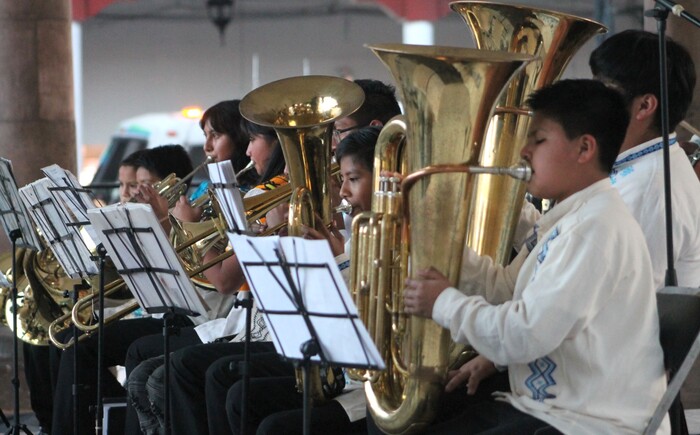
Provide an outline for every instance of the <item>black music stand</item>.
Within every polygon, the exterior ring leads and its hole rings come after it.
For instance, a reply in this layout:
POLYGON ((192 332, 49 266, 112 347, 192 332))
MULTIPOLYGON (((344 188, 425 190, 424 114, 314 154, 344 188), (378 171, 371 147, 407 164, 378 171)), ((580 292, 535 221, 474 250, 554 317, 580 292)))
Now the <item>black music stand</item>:
MULTIPOLYGON (((103 407, 102 401, 104 344, 104 276, 106 251, 103 246, 96 243, 97 236, 91 226, 87 214, 87 210, 99 204, 91 190, 82 187, 75 176, 70 172, 55 164, 41 169, 42 171, 53 184, 49 189, 56 202, 63 205, 59 210, 62 222, 69 228, 73 229, 78 237, 82 239, 86 247, 98 245, 94 249, 95 255, 90 255, 90 260, 97 263, 97 272, 100 276, 98 292, 98 321, 97 376, 95 414, 95 434, 102 433, 103 407)), ((74 289, 74 304, 78 302, 77 291, 89 288, 91 286, 81 286, 74 289)), ((79 332, 75 324, 73 330, 74 345, 77 345, 78 336, 79 332)), ((74 376, 77 381, 79 373, 77 359, 74 363, 74 376)), ((94 270, 92 268, 82 271, 89 276, 94 275, 94 270)), ((78 412, 77 402, 74 402, 74 414, 78 412)))
MULTIPOLYGON (((83 210, 78 210, 70 204, 70 188, 60 187, 47 177, 36 181, 20 189, 21 196, 35 223, 41 230, 43 236, 65 273, 73 279, 81 279, 81 283, 75 284, 72 292, 66 291, 66 296, 72 293, 72 297, 74 304, 78 301, 80 292, 90 288, 88 281, 90 277, 100 272, 89 249, 87 244, 94 244, 94 239, 87 234, 81 234, 81 229, 90 228, 83 210), (78 220, 81 216, 85 217, 83 221, 78 220)), ((74 432, 80 433, 79 420, 79 405, 82 386, 79 380, 80 373, 77 348, 80 332, 74 323, 72 328, 74 349, 73 372, 74 376, 73 395, 73 418, 74 432)))
POLYGON ((11 284, 12 316, 12 323, 15 329, 13 336, 13 375, 12 379, 14 406, 14 420, 11 426, 3 412, 2 420, 10 429, 7 433, 12 434, 26 433, 31 434, 27 427, 20 422, 19 395, 20 385, 19 376, 17 315, 18 311, 17 301, 18 291, 16 284, 16 272, 17 247, 20 246, 35 250, 41 250, 41 245, 28 217, 19 195, 16 182, 13 174, 11 162, 6 159, 0 159, 0 221, 12 244, 12 262, 13 280, 11 284))
POLYGON ((228 235, 270 331, 277 351, 284 358, 293 361, 302 369, 304 380, 303 396, 304 433, 308 434, 310 430, 309 370, 314 365, 330 365, 377 370, 383 370, 385 366, 375 345, 357 314, 357 310, 346 287, 326 240, 306 240, 294 237, 271 237, 257 238, 239 235, 228 235))
MULTIPOLYGON (((211 182, 211 187, 215 196, 212 200, 216 200, 220 213, 225 217, 227 234, 248 234, 248 228, 243 201, 236 175, 231 162, 227 161, 208 164, 208 170, 211 182)), ((250 352, 252 313, 254 303, 253 296, 250 291, 242 292, 242 297, 235 300, 234 307, 245 309, 245 334, 243 359, 238 364, 238 371, 241 376, 242 385, 241 394, 241 432, 245 433, 248 415, 248 394, 250 382, 250 352)))
POLYGON ((105 248, 112 259, 117 269, 143 309, 150 314, 163 314, 164 358, 165 379, 164 386, 164 409, 165 433, 170 434, 169 387, 169 369, 170 337, 173 331, 172 318, 178 314, 190 316, 197 316, 206 312, 205 307, 167 238, 150 206, 142 204, 127 203, 89 210, 88 216, 105 248))

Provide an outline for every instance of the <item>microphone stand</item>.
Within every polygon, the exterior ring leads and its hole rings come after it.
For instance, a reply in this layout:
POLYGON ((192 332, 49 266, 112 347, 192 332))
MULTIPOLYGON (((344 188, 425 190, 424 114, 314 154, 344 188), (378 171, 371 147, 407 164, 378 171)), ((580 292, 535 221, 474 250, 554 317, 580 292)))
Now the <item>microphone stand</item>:
MULTIPOLYGON (((674 266, 673 253, 672 208, 669 139, 669 125, 668 76, 666 50, 666 24, 669 12, 690 22, 700 28, 700 20, 685 12, 682 6, 670 0, 655 0, 656 5, 653 10, 645 12, 645 16, 652 17, 657 20, 657 28, 659 48, 660 94, 661 126, 663 145, 664 184, 667 254, 667 268, 664 285, 673 287, 678 285, 677 276, 674 266)), ((673 402, 669 410, 672 428, 672 432, 686 434, 688 433, 687 425, 682 404, 678 395, 673 402)))
POLYGON ((18 292, 16 284, 17 279, 16 270, 16 242, 22 235, 20 229, 14 229, 9 234, 12 244, 12 287, 11 291, 12 303, 12 320, 15 327, 15 332, 13 335, 13 376, 12 380, 14 396, 14 419, 13 424, 7 434, 19 434, 23 432, 27 434, 32 435, 27 426, 20 423, 20 410, 19 391, 20 387, 19 374, 18 348, 17 323, 17 317, 18 309, 17 302, 18 292))
POLYGON ((669 12, 690 22, 700 28, 700 20, 685 11, 682 6, 670 0, 655 0, 656 5, 654 9, 646 12, 645 16, 652 17, 657 20, 657 29, 659 44, 660 97, 661 130, 663 142, 664 182, 667 256, 667 269, 665 279, 665 286, 677 286, 677 275, 674 267, 673 252, 671 186, 669 142, 669 119, 668 82, 666 48, 666 24, 669 12))

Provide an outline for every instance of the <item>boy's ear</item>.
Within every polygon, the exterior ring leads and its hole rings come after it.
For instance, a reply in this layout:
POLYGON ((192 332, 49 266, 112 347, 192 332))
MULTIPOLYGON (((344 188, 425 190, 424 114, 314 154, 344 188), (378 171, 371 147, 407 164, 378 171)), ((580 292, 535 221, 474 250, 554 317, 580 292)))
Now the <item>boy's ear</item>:
POLYGON ((656 112, 659 107, 659 102, 656 96, 652 94, 646 94, 634 98, 632 104, 632 111, 631 116, 634 120, 639 121, 649 119, 653 119, 656 112))
POLYGON ((598 147, 597 141, 593 135, 589 134, 585 134, 579 137, 578 146, 579 157, 578 160, 579 163, 586 163, 592 160, 597 159, 597 155, 598 147))

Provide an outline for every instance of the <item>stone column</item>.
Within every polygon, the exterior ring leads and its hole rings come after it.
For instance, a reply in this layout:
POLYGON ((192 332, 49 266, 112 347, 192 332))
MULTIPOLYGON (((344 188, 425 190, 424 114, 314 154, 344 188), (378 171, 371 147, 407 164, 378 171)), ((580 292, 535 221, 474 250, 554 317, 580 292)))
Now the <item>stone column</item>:
MULTIPOLYGON (((667 35, 688 49, 695 63, 697 72, 700 76, 700 44, 697 43, 700 39, 700 29, 682 18, 670 14, 667 20, 667 35)), ((700 129, 700 82, 695 88, 692 104, 685 120, 693 126, 700 129)), ((700 19, 700 2, 694 1, 686 1, 676 0, 676 3, 682 4, 685 8, 687 12, 700 19)), ((645 18, 645 29, 657 33, 657 24, 655 19, 645 18)), ((689 138, 691 134, 679 127, 677 130, 680 138, 689 138)), ((645 10, 653 8, 656 3, 652 0, 645 0, 645 10)))
MULTIPOLYGON (((77 163, 71 54, 71 2, 67 0, 0 1, 0 156, 11 160, 19 187, 42 177, 40 168, 55 163, 75 173, 77 163)), ((9 243, 3 234, 0 238, 0 252, 6 252, 9 243)))

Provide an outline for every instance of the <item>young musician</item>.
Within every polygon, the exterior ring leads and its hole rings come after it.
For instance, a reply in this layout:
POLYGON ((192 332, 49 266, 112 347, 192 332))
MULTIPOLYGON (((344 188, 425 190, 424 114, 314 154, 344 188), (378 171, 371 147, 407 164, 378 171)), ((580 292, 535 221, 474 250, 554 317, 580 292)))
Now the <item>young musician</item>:
MULTIPOLYGON (((155 335, 141 338, 130 346, 126 359, 128 378, 128 395, 130 406, 127 421, 127 432, 136 430, 136 416, 130 411, 136 411, 141 429, 145 433, 157 433, 163 425, 163 375, 162 338, 155 335)), ((243 346, 241 333, 245 312, 241 309, 231 309, 225 319, 217 319, 194 328, 187 328, 182 332, 188 339, 181 339, 172 347, 172 360, 177 368, 180 355, 192 352, 196 353, 197 365, 204 365, 203 372, 210 362, 228 354, 242 355, 243 346), (227 343, 232 337, 234 342, 227 343)), ((240 127, 249 142, 247 152, 260 175, 260 184, 247 192, 246 196, 253 196, 275 188, 287 182, 282 173, 284 169, 284 157, 274 129, 259 126, 240 118, 240 127)), ((187 414, 171 413, 173 432, 183 431, 190 433, 206 425, 202 424, 206 414, 204 400, 197 401, 198 389, 188 389, 176 380, 178 375, 174 373, 171 388, 173 402, 189 401, 193 403, 185 405, 176 405, 175 409, 189 409, 187 414), (192 417, 202 414, 201 422, 192 417)), ((260 316, 256 314, 251 347, 258 355, 253 372, 265 375, 278 375, 291 372, 291 364, 274 371, 264 370, 261 360, 265 353, 273 352, 274 348, 270 342, 266 328, 260 316)), ((223 261, 220 268, 227 278, 226 288, 244 285, 244 277, 235 255, 223 261)), ((209 258, 217 254, 210 253, 209 258)))
MULTIPOLYGON (((556 199, 556 206, 538 221, 535 246, 522 250, 511 264, 503 268, 469 250, 465 256, 458 290, 436 269, 422 270, 406 282, 404 302, 406 313, 428 317, 450 330, 453 340, 471 344, 479 353, 500 366, 508 367, 512 393, 502 394, 497 401, 488 401, 469 407, 456 419, 432 426, 429 433, 448 433, 456 428, 468 433, 529 434, 548 425, 564 433, 640 433, 660 400, 666 384, 649 254, 640 228, 608 177, 630 122, 625 103, 618 93, 592 80, 563 80, 534 93, 527 101, 534 113, 522 157, 530 163, 534 173, 526 188, 533 196, 556 199), (489 301, 506 299, 502 304, 492 305, 489 301)), ((460 383, 468 381, 461 371, 450 375, 460 383)), ((669 433, 668 419, 664 420, 661 433, 669 433)))
MULTIPOLYGON (((301 433, 303 426, 303 397, 295 388, 296 380, 294 376, 280 377, 258 377, 250 380, 248 400, 249 433, 267 434, 282 433, 288 434, 301 433)), ((356 129, 344 137, 336 148, 336 158, 340 165, 340 173, 343 181, 340 187, 340 196, 352 206, 352 216, 371 210, 374 155, 374 149, 381 126, 356 129)), ((343 394, 323 405, 313 408, 311 419, 314 433, 341 433, 360 430, 366 425, 363 420, 366 412, 364 392, 361 383, 350 383, 343 394)), ((334 254, 344 276, 349 272, 349 240, 345 245, 322 225, 318 229, 306 228, 305 238, 329 240, 334 254)), ((241 419, 242 381, 238 381, 227 391, 225 411, 228 415, 230 425, 229 429, 238 434, 241 429, 241 419)), ((221 383, 221 373, 227 367, 216 367, 225 364, 225 359, 217 363, 207 372, 206 387, 208 391, 225 391, 230 384, 221 383)), ((210 414, 224 411, 222 401, 207 401, 210 414)), ((220 431, 211 430, 212 433, 224 433, 220 431)))
MULTIPOLYGON (((81 340, 77 349, 72 346, 62 352, 54 347, 51 351, 52 373, 57 373, 54 395, 51 434, 69 434, 74 432, 73 411, 73 362, 76 354, 81 368, 79 381, 83 387, 80 391, 78 419, 81 433, 89 433, 94 431, 94 414, 90 409, 96 402, 97 372, 97 333, 88 338, 81 340)), ((162 320, 147 317, 120 321, 107 325, 103 331, 105 343, 103 358, 102 387, 103 397, 124 397, 124 390, 117 380, 106 368, 124 364, 124 359, 128 346, 136 339, 144 335, 162 333, 162 320)), ((179 171, 193 168, 191 163, 180 163, 172 167, 165 166, 170 162, 166 159, 156 159, 154 169, 154 174, 167 174, 174 172, 179 178, 188 175, 179 171)), ((218 301, 211 297, 210 304, 212 310, 208 315, 217 316, 217 310, 224 310, 233 303, 228 303, 220 298, 218 301)), ((192 325, 193 321, 184 316, 176 316, 174 322, 176 326, 192 325)), ((60 341, 66 342, 73 336, 69 328, 58 333, 60 341)), ((142 152, 136 160, 136 166, 146 153, 158 152, 154 148, 142 152)), ((183 158, 190 159, 185 152, 183 158)), ((204 319, 195 319, 196 323, 204 319)))
MULTIPOLYGON (((189 414, 178 414, 173 421, 173 433, 176 435, 180 433, 226 433, 230 431, 224 408, 226 392, 240 377, 236 364, 238 356, 231 356, 229 362, 216 360, 231 354, 221 353, 218 358, 209 359, 215 354, 214 350, 203 359, 200 351, 204 349, 213 349, 221 343, 202 345, 176 352, 171 359, 173 400, 171 404, 172 414, 183 408, 192 410, 189 414), (210 379, 210 376, 215 376, 220 389, 211 389, 209 382, 204 389, 205 379, 210 379), (207 427, 203 427, 202 422, 205 415, 209 423, 207 427)), ((374 80, 357 80, 356 83, 362 87, 365 94, 365 102, 353 115, 353 122, 366 121, 366 125, 377 125, 400 113, 398 104, 392 87, 374 80), (377 112, 372 105, 368 105, 367 101, 374 101, 383 108, 381 112, 377 112), (368 121, 364 114, 371 116, 368 121)), ((263 364, 257 358, 277 358, 276 354, 261 356, 255 353, 255 366, 263 364)), ((336 131, 344 118, 335 121, 336 131)), ((282 368, 291 374, 291 366, 287 365, 282 368)), ((263 376, 260 372, 257 376, 263 376)))
MULTIPOLYGON (((621 92, 625 99, 631 119, 626 135, 610 176, 613 185, 619 192, 642 228, 652 259, 655 289, 664 286, 667 266, 666 229, 663 160, 660 113, 660 84, 658 66, 658 35, 640 30, 629 30, 613 35, 604 41, 591 55, 589 63, 595 78, 621 92)), ((673 258, 679 285, 693 287, 700 285, 700 200, 697 195, 700 184, 684 152, 676 142, 676 134, 672 133, 669 138, 671 144, 669 149, 670 159, 673 242, 673 258)), ((685 116, 691 103, 696 81, 695 65, 687 50, 673 40, 667 39, 669 118, 669 130, 673 132, 685 116)))

